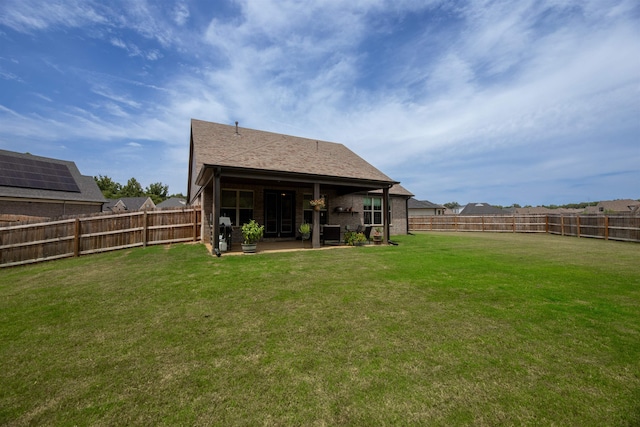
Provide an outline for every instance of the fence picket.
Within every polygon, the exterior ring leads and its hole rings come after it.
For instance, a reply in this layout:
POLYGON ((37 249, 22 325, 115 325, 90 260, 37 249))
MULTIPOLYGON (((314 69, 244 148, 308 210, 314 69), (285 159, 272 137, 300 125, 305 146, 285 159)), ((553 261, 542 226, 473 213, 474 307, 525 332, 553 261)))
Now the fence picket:
POLYGON ((0 227, 0 267, 16 266, 66 257, 70 257, 140 246, 196 241, 200 240, 201 220, 201 211, 197 209, 179 209, 104 215, 103 214, 60 220, 0 227))
POLYGON ((614 216, 586 215, 522 214, 524 215, 492 215, 476 216, 454 215, 409 217, 409 231, 462 231, 537 233, 556 234, 567 236, 602 238, 609 240, 640 242, 640 217, 625 215, 614 216))

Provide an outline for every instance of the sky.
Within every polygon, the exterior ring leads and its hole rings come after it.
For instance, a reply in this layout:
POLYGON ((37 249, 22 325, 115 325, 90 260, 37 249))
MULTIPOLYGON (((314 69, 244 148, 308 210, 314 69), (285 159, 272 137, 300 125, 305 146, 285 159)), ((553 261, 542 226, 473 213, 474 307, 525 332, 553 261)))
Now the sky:
POLYGON ((441 204, 483 202, 505 206, 561 204, 627 198, 640 199, 640 2, 634 0, 520 0, 516 1, 354 0, 295 1, 291 0, 183 1, 1 0, 0 5, 0 145, 2 149, 73 161, 84 175, 107 176, 124 185, 133 176, 145 187, 157 181, 169 186, 169 193, 186 193, 191 118, 298 136, 342 143, 413 193, 417 199, 441 204))

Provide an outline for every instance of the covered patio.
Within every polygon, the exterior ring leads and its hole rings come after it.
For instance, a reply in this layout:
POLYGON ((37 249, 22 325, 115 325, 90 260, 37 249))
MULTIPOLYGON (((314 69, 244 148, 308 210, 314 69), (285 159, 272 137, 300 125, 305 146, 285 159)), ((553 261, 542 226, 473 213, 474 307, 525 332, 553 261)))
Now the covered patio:
MULTIPOLYGON (((384 243, 388 242, 390 221, 389 189, 399 183, 391 179, 341 144, 260 131, 207 122, 192 119, 191 129, 190 162, 188 199, 191 204, 201 206, 206 223, 203 227, 203 241, 210 244, 213 252, 220 250, 217 228, 221 217, 229 218, 233 234, 233 250, 240 247, 241 225, 252 218, 265 227, 265 241, 260 244, 300 247, 298 228, 304 222, 312 225, 311 241, 306 242, 311 248, 318 249, 324 246, 321 237, 321 224, 344 230, 345 226, 357 227, 375 219, 375 224, 383 230, 384 243), (363 212, 363 200, 367 198, 378 203, 369 207, 370 212, 363 212), (319 199, 325 200, 325 204, 321 209, 315 208, 311 202, 319 199)), ((342 241, 338 233, 337 242, 342 241)))
MULTIPOLYGON (((300 241, 302 240, 287 240, 283 241, 262 241, 258 243, 256 254, 286 252, 293 252, 309 250, 313 249, 318 250, 347 249, 354 248, 354 246, 350 246, 343 244, 327 244, 317 248, 313 248, 310 240, 300 241)), ((244 255, 240 244, 237 243, 232 245, 231 249, 220 253, 223 255, 244 255)), ((207 251, 214 253, 214 248, 210 243, 206 243, 207 251)), ((366 245, 370 247, 374 245, 366 245)))

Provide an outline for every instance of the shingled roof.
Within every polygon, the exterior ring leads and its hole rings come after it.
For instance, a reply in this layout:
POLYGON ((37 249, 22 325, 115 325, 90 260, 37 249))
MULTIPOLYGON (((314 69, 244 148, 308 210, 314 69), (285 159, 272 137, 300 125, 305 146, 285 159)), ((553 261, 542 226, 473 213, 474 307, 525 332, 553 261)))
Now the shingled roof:
POLYGON ((205 180, 203 171, 208 167, 220 167, 228 169, 239 169, 247 171, 256 171, 313 177, 328 177, 339 179, 379 182, 381 188, 397 183, 342 144, 281 134, 192 119, 191 124, 191 141, 192 145, 191 160, 191 184, 203 185, 205 180))
POLYGON ((441 205, 435 204, 427 200, 422 200, 422 201, 412 198, 408 200, 408 208, 411 209, 445 209, 445 207, 441 205))

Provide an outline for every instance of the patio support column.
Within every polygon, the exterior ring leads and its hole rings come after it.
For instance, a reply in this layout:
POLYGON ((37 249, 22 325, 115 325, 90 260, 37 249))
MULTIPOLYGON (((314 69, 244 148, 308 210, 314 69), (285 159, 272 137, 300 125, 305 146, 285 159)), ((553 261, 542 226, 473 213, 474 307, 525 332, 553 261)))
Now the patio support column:
POLYGON ((214 171, 213 188, 213 195, 212 199, 213 203, 212 211, 213 215, 212 226, 213 229, 211 234, 212 238, 212 254, 216 255, 220 253, 219 248, 219 232, 220 210, 220 196, 220 185, 221 169, 217 167, 214 171))
POLYGON ((387 245, 389 244, 390 222, 389 195, 389 187, 385 187, 383 190, 383 205, 384 225, 383 240, 383 244, 387 245))
MULTIPOLYGON (((312 248, 320 248, 321 244, 320 243, 320 211, 313 209, 312 212, 312 220, 313 224, 312 237, 312 248)), ((320 198, 320 183, 313 183, 313 200, 320 198)))

